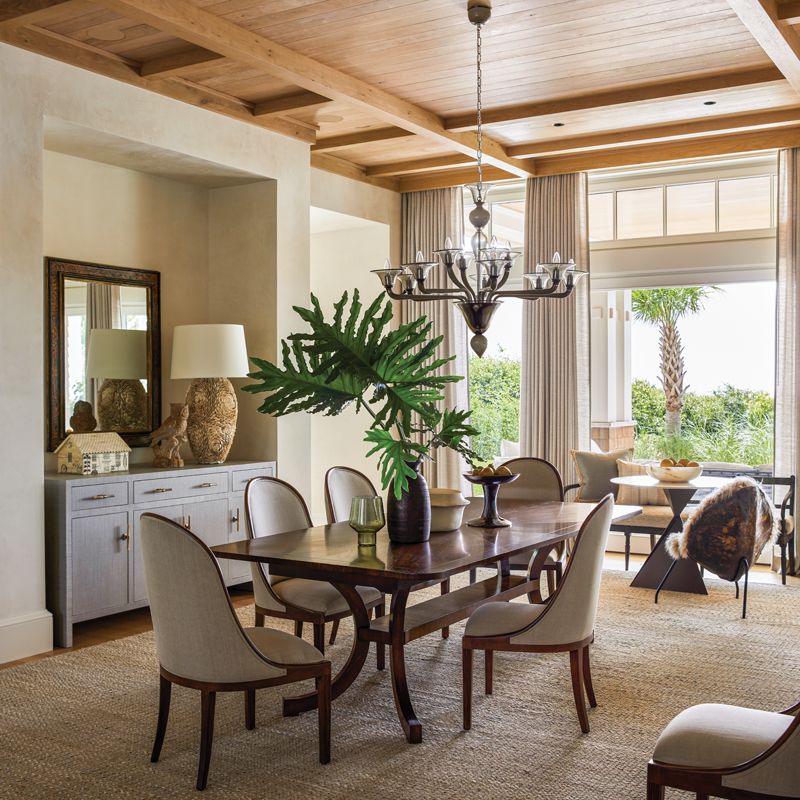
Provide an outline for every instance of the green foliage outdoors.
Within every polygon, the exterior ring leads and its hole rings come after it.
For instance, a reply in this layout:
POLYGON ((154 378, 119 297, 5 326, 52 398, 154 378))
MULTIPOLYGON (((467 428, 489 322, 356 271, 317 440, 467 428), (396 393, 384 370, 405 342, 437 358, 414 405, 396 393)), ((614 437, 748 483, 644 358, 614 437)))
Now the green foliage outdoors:
POLYGON ((472 425, 480 432, 472 438, 472 448, 482 462, 489 462, 500 453, 500 440, 504 439, 515 442, 519 441, 520 363, 506 356, 502 352, 499 357, 471 357, 469 365, 469 397, 472 425))
POLYGON ((347 291, 334 306, 333 320, 328 321, 315 296, 311 295, 311 308, 293 307, 307 327, 306 332, 293 334, 283 341, 281 366, 259 358, 250 358, 258 369, 248 375, 258 382, 244 387, 245 392, 269 393, 258 410, 276 417, 302 411, 333 416, 352 405, 367 412, 374 419, 364 438, 373 445, 368 455, 378 454, 384 490, 391 485, 398 499, 416 474, 410 465, 437 447, 449 447, 473 461, 474 455, 467 442, 479 432, 467 423, 468 412, 453 410, 438 411, 436 403, 442 400, 446 384, 463 380, 461 376, 442 375, 439 370, 453 358, 436 358, 436 351, 443 337, 431 337, 432 324, 424 317, 392 329, 392 302, 381 293, 365 310, 355 290, 350 301, 347 291))
POLYGON ((773 460, 774 405, 769 393, 745 390, 726 385, 709 394, 686 393, 683 406, 681 435, 666 436, 664 422, 664 394, 661 388, 642 380, 636 380, 632 387, 632 412, 636 427, 635 457, 640 458, 688 458, 700 461, 726 461, 752 465, 771 464, 773 460))

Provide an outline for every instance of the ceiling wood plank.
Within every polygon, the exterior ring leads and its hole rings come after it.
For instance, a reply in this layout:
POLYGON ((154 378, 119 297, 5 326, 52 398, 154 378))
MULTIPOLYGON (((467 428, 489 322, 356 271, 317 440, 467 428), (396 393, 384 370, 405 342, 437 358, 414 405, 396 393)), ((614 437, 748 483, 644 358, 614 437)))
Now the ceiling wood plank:
POLYGON ((789 22, 795 24, 800 21, 800 0, 785 0, 778 5, 778 18, 789 22))
POLYGON ((467 166, 476 162, 468 156, 460 155, 447 155, 375 165, 366 167, 366 175, 373 176, 399 175, 449 167, 458 167, 467 166))
POLYGON ((318 153, 311 153, 311 167, 326 171, 383 188, 399 192, 400 185, 398 180, 390 177, 372 177, 367 175, 364 168, 352 162, 328 154, 318 153))
POLYGON ((53 16, 54 13, 87 5, 79 0, 6 0, 0 4, 0 25, 22 25, 39 23, 53 16))
POLYGON ((286 135, 311 143, 315 140, 315 133, 304 124, 281 118, 254 118, 251 106, 238 98, 214 92, 179 79, 146 79, 139 74, 139 64, 67 37, 32 26, 0 28, 0 41, 142 88, 151 90, 169 97, 286 135))
MULTIPOLYGON (((367 109, 383 120, 416 133, 448 144, 457 151, 475 157, 478 140, 473 132, 457 132, 446 130, 440 117, 436 114, 368 83, 294 51, 205 10, 179 0, 98 0, 98 4, 133 20, 147 24, 161 31, 233 59, 263 69, 273 75, 315 93, 367 109)), ((527 176, 529 167, 507 156, 503 145, 484 135, 483 144, 485 162, 504 167, 519 176, 527 176)))
POLYGON ((670 124, 631 128, 557 139, 544 140, 507 147, 509 154, 519 157, 598 148, 619 144, 645 143, 649 141, 687 137, 703 133, 730 131, 745 128, 758 128, 769 125, 800 123, 800 106, 733 115, 725 115, 699 119, 686 120, 670 124))
MULTIPOLYGON (((744 70, 728 71, 686 78, 644 83, 620 88, 510 106, 484 109, 482 115, 485 124, 495 124, 523 120, 569 112, 675 97, 696 93, 711 92, 723 89, 772 82, 784 78, 778 67, 767 66, 744 70)), ((463 130, 475 126, 475 118, 472 113, 445 118, 445 127, 450 130, 463 130)))
POLYGON ((800 146, 800 125, 674 141, 670 141, 565 155, 535 158, 535 168, 538 175, 550 175, 613 167, 634 166, 644 164, 768 150, 800 146))
POLYGON ((362 131, 319 139, 312 147, 312 152, 323 152, 368 143, 385 141, 413 136, 413 132, 397 127, 370 129, 362 131))
POLYGON ((779 19, 777 0, 728 0, 729 4, 769 58, 781 72, 793 88, 800 93, 800 38, 788 21, 779 19))
MULTIPOLYGON (((435 171, 427 173, 403 176, 399 180, 399 191, 407 192, 466 185, 475 182, 476 175, 474 168, 435 171)), ((518 176, 499 168, 489 166, 483 168, 483 176, 485 181, 505 181, 518 179, 518 176)))
POLYGON ((155 58, 142 62, 139 73, 144 77, 168 77, 185 74, 196 67, 207 66, 215 61, 221 63, 226 59, 218 54, 202 48, 194 47, 171 55, 155 58))
POLYGON ((255 116, 279 115, 285 113, 320 106, 331 102, 330 98, 311 92, 305 91, 298 93, 261 102, 255 104, 253 112, 255 116))

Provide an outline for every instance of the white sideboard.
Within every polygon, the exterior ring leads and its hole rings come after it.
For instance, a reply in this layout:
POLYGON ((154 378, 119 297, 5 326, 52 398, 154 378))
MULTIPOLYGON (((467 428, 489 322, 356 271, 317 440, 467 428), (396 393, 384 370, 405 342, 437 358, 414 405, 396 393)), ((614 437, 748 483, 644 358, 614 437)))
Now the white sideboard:
MULTIPOLYGON (((54 641, 57 646, 71 647, 73 623, 117 613, 148 605, 139 538, 141 514, 154 512, 185 525, 210 546, 245 538, 244 488, 251 478, 264 475, 275 476, 275 462, 230 462, 223 465, 191 465, 181 468, 132 467, 129 472, 87 476, 52 473, 45 474, 45 513, 47 606, 54 617, 54 641)), ((227 585, 236 585, 250 580, 249 563, 223 560, 219 563, 227 585)))

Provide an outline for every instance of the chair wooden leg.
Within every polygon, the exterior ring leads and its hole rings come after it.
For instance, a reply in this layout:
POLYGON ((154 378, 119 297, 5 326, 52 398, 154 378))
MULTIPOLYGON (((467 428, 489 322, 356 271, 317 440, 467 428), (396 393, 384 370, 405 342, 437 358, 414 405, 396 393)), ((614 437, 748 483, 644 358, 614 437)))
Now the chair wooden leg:
POLYGON ((212 749, 216 693, 211 691, 201 691, 201 727, 200 748, 196 789, 201 790, 206 789, 212 749))
POLYGON ((631 544, 631 533, 628 529, 624 531, 625 545, 624 551, 625 561, 625 571, 628 571, 629 567, 630 560, 631 544))
POLYGON ((493 650, 488 649, 484 651, 485 685, 485 694, 490 696, 493 692, 493 650))
POLYGON ((315 679, 316 688, 318 696, 319 754, 319 763, 326 764, 330 762, 331 712, 331 677, 329 673, 315 679))
POLYGON ((339 619, 333 621, 330 634, 329 643, 330 647, 334 645, 338 631, 339 625, 339 619))
POLYGON ((794 541, 794 534, 789 539, 787 544, 788 554, 788 574, 792 575, 796 575, 796 567, 794 549, 795 548, 794 541))
POLYGON ((655 549, 656 537, 656 535, 651 533, 649 536, 650 542, 650 548, 651 552, 655 549))
POLYGON ((172 683, 163 676, 160 676, 159 707, 158 714, 157 729, 154 743, 151 755, 151 762, 158 762, 166 731, 170 707, 171 693, 172 683))
POLYGON ((325 627, 324 623, 313 623, 313 633, 314 645, 324 656, 325 646, 325 627))
POLYGON ((556 586, 560 585, 563 575, 563 565, 561 561, 557 561, 555 567, 556 567, 555 571, 556 575, 556 586))
POLYGON ((570 650, 570 662, 573 692, 577 713, 579 720, 581 729, 584 734, 589 732, 589 723, 584 698, 583 660, 580 650, 570 650))
MULTIPOLYGON (((376 666, 378 671, 382 671, 385 669, 386 655, 386 646, 382 643, 376 642, 376 666)), ((379 618, 385 615, 385 606, 383 602, 375 607, 375 619, 379 618)))
MULTIPOLYGON (((440 587, 440 594, 445 595, 449 593, 450 589, 450 580, 449 578, 441 582, 440 587)), ((441 635, 443 639, 449 639, 449 626, 445 626, 441 631, 441 635)))
POLYGON ((660 784, 648 782, 647 787, 647 800, 664 800, 665 794, 665 787, 660 784))
POLYGON ((477 578, 477 568, 473 568, 469 570, 469 582, 470 584, 474 584, 476 582, 477 578))
POLYGON ((590 648, 588 644, 582 649, 583 669, 583 679, 587 697, 590 707, 594 708, 597 707, 597 703, 592 683, 590 661, 590 648))
POLYGON ((548 597, 552 597, 555 591, 555 571, 547 568, 546 572, 548 591, 548 597))
POLYGON ((254 623, 255 627, 264 627, 265 623, 265 615, 257 610, 255 612, 255 621, 254 623))
POLYGON ((780 545, 780 554, 781 572, 781 576, 782 584, 786 586, 786 577, 787 565, 786 550, 787 548, 785 543, 780 545))
POLYGON ((298 620, 294 621, 294 635, 299 638, 303 638, 303 622, 298 620))
POLYGON ((696 800, 709 800, 709 795, 705 793, 701 792, 696 792, 696 800))
POLYGON ((472 694, 473 658, 473 649, 462 648, 462 683, 463 705, 463 721, 462 726, 464 730, 471 730, 472 694))
POLYGON ((244 691, 245 705, 245 722, 247 730, 254 730, 256 726, 256 707, 255 703, 256 699, 256 689, 248 689, 244 691))
POLYGON ((746 619, 747 607, 748 586, 749 570, 749 563, 745 560, 746 565, 744 575, 743 603, 742 610, 742 619, 746 619))

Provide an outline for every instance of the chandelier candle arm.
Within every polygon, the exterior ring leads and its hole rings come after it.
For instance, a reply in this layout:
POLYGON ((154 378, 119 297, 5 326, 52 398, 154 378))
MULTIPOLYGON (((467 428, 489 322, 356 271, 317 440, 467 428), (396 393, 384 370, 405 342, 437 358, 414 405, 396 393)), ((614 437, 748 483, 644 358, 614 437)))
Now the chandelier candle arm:
POLYGON ((516 261, 523 254, 508 243, 502 247, 494 236, 490 242, 487 235, 492 216, 487 206, 487 197, 491 187, 483 184, 482 55, 482 28, 491 18, 491 0, 467 0, 468 19, 476 28, 476 159, 477 183, 469 186, 474 206, 467 217, 474 228, 469 250, 456 249, 449 237, 442 249, 433 253, 439 261, 427 261, 419 251, 414 262, 395 268, 387 261, 383 269, 372 270, 378 277, 386 294, 394 300, 422 302, 445 300, 454 301, 473 335, 470 344, 476 355, 482 356, 488 345, 485 333, 504 298, 517 298, 528 301, 544 298, 560 299, 568 297, 586 272, 576 269, 573 261, 563 262, 559 254, 555 252, 550 263, 536 264, 535 271, 522 276, 530 288, 504 290, 516 261), (427 287, 428 276, 439 264, 443 265, 447 280, 453 287, 427 287), (474 266, 475 274, 470 276, 467 271, 474 266))

